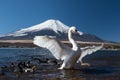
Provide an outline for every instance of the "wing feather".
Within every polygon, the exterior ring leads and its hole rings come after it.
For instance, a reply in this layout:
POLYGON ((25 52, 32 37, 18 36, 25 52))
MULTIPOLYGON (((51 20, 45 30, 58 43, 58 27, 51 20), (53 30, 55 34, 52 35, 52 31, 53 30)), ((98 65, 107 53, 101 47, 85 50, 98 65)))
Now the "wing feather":
POLYGON ((89 47, 91 46, 87 47, 81 49, 82 53, 79 59, 80 62, 84 56, 85 57, 87 55, 89 55, 99 50, 103 47, 103 43, 101 46, 93 46, 89 47))
POLYGON ((63 60, 68 56, 69 56, 72 51, 72 49, 64 44, 63 44, 55 38, 48 36, 36 36, 33 41, 34 44, 40 47, 47 48, 49 51, 50 49, 50 51, 56 59, 60 59, 63 60))

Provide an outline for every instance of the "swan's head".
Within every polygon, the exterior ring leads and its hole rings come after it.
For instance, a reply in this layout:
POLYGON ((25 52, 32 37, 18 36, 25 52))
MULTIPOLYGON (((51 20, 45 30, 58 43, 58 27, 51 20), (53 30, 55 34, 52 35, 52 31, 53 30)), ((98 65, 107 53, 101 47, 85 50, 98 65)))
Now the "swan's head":
POLYGON ((77 31, 76 27, 72 26, 69 30, 74 33, 77 33, 77 31))

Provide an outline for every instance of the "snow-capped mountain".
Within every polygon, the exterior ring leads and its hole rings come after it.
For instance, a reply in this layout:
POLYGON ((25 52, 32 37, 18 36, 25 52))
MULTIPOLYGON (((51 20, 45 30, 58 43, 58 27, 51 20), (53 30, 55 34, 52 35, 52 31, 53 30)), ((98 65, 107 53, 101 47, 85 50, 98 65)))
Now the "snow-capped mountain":
MULTIPOLYGON (((66 25, 65 25, 61 22, 59 20, 55 20, 51 19, 52 20, 48 20, 40 24, 30 27, 22 29, 12 33, 1 36, 0 39, 32 39, 36 36, 41 35, 45 35, 54 36, 59 39, 63 40, 67 40, 67 34, 68 30, 70 27, 66 25)), ((96 42, 101 42, 105 41, 99 38, 94 35, 84 33, 79 31, 79 34, 78 35, 74 35, 74 38, 77 40, 86 41, 90 41, 95 42, 98 41, 96 42)))

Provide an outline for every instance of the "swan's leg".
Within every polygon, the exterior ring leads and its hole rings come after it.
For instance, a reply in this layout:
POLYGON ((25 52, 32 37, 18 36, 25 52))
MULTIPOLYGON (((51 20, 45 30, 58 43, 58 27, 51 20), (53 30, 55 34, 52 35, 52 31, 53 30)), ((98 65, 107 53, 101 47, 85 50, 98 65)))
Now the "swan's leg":
POLYGON ((80 64, 81 62, 81 66, 90 66, 90 64, 88 63, 83 63, 81 59, 80 64))
POLYGON ((64 61, 60 68, 57 69, 63 69, 65 65, 64 61))

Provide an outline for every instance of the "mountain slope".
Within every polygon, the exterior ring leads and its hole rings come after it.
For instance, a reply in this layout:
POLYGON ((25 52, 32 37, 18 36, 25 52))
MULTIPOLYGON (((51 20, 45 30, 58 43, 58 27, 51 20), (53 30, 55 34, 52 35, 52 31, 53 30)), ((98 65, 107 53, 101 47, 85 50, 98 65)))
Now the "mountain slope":
MULTIPOLYGON (((5 39, 33 39, 35 36, 42 35, 56 36, 56 38, 63 40, 68 40, 67 37, 67 31, 68 33, 69 26, 65 25, 61 22, 58 20, 54 20, 50 19, 52 20, 48 20, 40 24, 30 27, 22 29, 12 33, 1 36, 0 39, 4 40, 5 39)), ((101 42, 105 41, 99 38, 94 35, 84 33, 79 31, 79 34, 78 35, 74 35, 74 38, 77 40, 85 41, 94 42, 101 42)))

